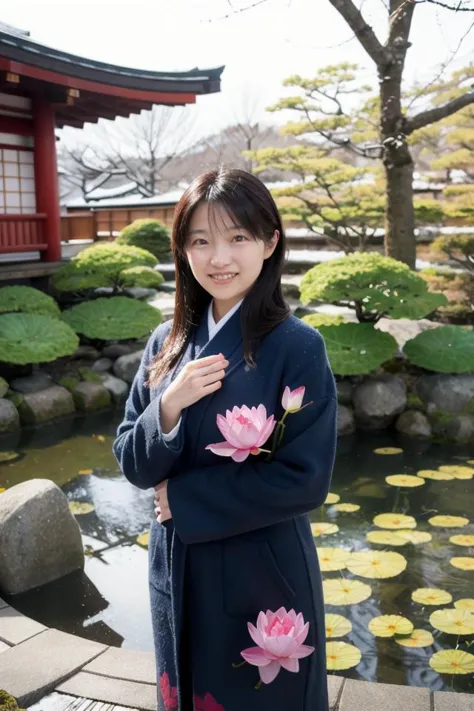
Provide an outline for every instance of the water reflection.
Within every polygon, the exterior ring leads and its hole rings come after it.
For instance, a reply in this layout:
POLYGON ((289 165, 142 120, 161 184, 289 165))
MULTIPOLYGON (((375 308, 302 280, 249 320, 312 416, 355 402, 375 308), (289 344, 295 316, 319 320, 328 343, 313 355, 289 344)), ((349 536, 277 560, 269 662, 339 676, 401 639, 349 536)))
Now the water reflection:
MULTIPOLYGON (((360 505, 359 511, 348 513, 338 511, 334 506, 325 506, 311 515, 312 522, 336 523, 340 531, 315 538, 317 546, 340 547, 352 550, 395 550, 407 559, 407 570, 394 578, 379 580, 356 578, 346 570, 323 574, 325 579, 343 577, 363 580, 372 587, 372 597, 356 605, 340 606, 327 605, 327 611, 343 615, 352 622, 353 631, 341 639, 360 648, 363 657, 357 667, 341 673, 351 678, 428 687, 435 690, 450 689, 474 692, 473 675, 451 677, 437 674, 428 664, 433 652, 456 647, 457 638, 432 629, 428 619, 433 610, 449 606, 425 606, 411 600, 411 593, 418 587, 440 588, 451 592, 454 601, 473 596, 473 573, 455 568, 448 563, 453 556, 474 555, 473 549, 454 545, 448 541, 452 535, 474 533, 473 523, 460 529, 437 528, 430 525, 427 520, 437 514, 472 517, 474 480, 426 481, 424 485, 413 489, 402 489, 385 484, 385 477, 392 474, 414 474, 421 469, 435 469, 444 464, 461 464, 474 457, 474 447, 449 446, 384 435, 359 435, 340 440, 331 491, 340 496, 340 502, 360 505), (367 542, 366 533, 375 529, 372 521, 377 514, 395 512, 415 517, 418 530, 432 534, 432 541, 416 545, 410 543, 396 548, 367 542), (389 638, 375 638, 367 626, 373 617, 389 614, 404 615, 418 628, 432 630, 435 644, 421 649, 402 647, 389 638), (373 449, 385 446, 403 447, 403 453, 395 456, 375 455, 373 449)), ((0 466, 0 487, 7 487, 34 477, 53 479, 71 500, 91 503, 95 510, 78 518, 87 552, 85 570, 10 600, 18 609, 44 623, 108 644, 149 651, 153 648, 147 586, 147 552, 136 543, 137 536, 148 529, 153 515, 153 492, 144 492, 131 486, 119 472, 111 448, 119 416, 107 414, 92 418, 66 421, 1 440, 0 449, 17 451, 21 456, 0 466), (91 475, 78 475, 83 470, 93 470, 91 475)), ((469 638, 461 638, 459 648, 468 650, 469 638)))

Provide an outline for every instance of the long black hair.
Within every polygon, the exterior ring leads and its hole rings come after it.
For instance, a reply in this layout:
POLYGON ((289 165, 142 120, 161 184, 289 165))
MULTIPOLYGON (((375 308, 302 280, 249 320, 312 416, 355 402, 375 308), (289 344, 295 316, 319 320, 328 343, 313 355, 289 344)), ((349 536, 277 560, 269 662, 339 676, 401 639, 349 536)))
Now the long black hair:
POLYGON ((260 274, 242 303, 240 317, 245 361, 251 367, 255 367, 254 350, 264 336, 289 317, 291 311, 283 296, 281 282, 286 250, 286 241, 281 219, 275 201, 262 181, 252 174, 239 169, 222 169, 202 174, 193 181, 182 196, 175 209, 171 239, 171 244, 175 265, 176 286, 175 309, 172 327, 160 351, 150 365, 148 385, 155 386, 174 367, 185 350, 193 328, 198 325, 212 297, 199 283, 193 275, 186 256, 186 245, 191 217, 199 204, 208 203, 211 207, 222 206, 234 223, 248 231, 253 237, 269 245, 276 229, 279 233, 279 239, 271 256, 264 260, 260 274))

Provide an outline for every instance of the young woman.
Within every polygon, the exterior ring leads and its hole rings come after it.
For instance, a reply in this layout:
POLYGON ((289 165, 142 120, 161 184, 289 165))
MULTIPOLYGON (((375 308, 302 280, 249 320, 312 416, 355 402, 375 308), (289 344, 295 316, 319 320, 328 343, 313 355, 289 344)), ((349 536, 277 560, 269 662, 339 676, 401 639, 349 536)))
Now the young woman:
MULTIPOLYGON (((113 450, 127 479, 140 489, 155 488, 157 520, 152 523, 149 548, 149 579, 158 684, 158 711, 327 711, 324 614, 320 571, 307 513, 323 504, 328 492, 335 455, 337 404, 335 386, 320 333, 292 315, 284 300, 280 283, 285 256, 285 238, 281 219, 270 193, 258 178, 238 169, 201 174, 187 189, 176 208, 171 241, 176 267, 176 298, 174 319, 160 325, 149 339, 127 402, 124 419, 118 430, 113 450), (292 390, 305 387, 303 409, 286 416, 284 436, 272 459, 264 451, 248 457, 240 450, 225 458, 205 447, 223 441, 216 420, 236 408, 265 406, 267 416, 280 420, 284 413, 282 398, 286 386, 292 390), (251 652, 240 654, 255 645, 265 647, 265 654, 251 652)), ((250 426, 243 415, 236 426, 250 426)))

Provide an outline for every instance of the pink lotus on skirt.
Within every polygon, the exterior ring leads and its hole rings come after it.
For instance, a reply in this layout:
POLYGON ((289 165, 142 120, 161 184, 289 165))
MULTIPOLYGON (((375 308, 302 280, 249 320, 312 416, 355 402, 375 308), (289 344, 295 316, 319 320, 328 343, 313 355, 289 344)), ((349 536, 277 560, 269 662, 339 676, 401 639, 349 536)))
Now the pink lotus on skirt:
POLYGON ((249 663, 259 667, 260 678, 263 683, 268 684, 274 680, 282 667, 291 672, 299 672, 299 659, 308 656, 314 651, 314 647, 302 644, 308 635, 309 623, 304 623, 302 612, 298 614, 292 609, 288 612, 282 607, 275 612, 270 611, 258 613, 257 628, 248 622, 248 630, 253 640, 257 646, 246 649, 241 652, 241 656, 249 663))
POLYGON ((232 411, 226 410, 226 418, 219 414, 217 416, 217 426, 226 441, 209 445, 205 448, 220 456, 231 456, 235 462, 242 462, 251 454, 259 454, 260 448, 267 440, 274 430, 276 423, 273 415, 267 418, 266 407, 262 404, 257 407, 249 408, 245 405, 240 408, 235 406, 232 411))

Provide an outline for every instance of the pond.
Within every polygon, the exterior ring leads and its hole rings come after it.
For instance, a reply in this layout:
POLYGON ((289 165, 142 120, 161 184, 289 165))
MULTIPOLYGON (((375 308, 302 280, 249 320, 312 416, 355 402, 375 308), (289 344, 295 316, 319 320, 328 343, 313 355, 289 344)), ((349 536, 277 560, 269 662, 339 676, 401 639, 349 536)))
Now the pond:
MULTIPOLYGON (((474 674, 440 674, 430 667, 429 659, 440 650, 457 648, 474 654, 474 633, 460 636, 436 629, 430 623, 430 616, 435 610, 451 609, 458 600, 472 599, 464 605, 474 605, 474 546, 474 525, 463 520, 439 520, 444 526, 437 526, 435 516, 472 517, 474 498, 474 478, 427 479, 418 487, 392 486, 384 478, 397 474, 414 475, 421 470, 436 470, 441 466, 471 467, 474 456, 474 446, 455 446, 405 439, 396 434, 358 435, 339 440, 337 460, 331 490, 335 501, 310 514, 322 566, 335 569, 322 572, 325 581, 342 579, 364 585, 361 601, 342 605, 340 599, 328 600, 332 583, 325 582, 327 613, 343 616, 352 623, 352 631, 333 641, 349 643, 360 650, 361 660, 351 668, 334 672, 350 678, 427 687, 436 690, 451 689, 474 693, 474 674), (400 615, 434 636, 424 648, 403 646, 392 638, 376 636, 368 628, 371 619, 381 615, 400 615), (388 516, 389 530, 375 526, 372 519, 380 514, 403 514, 415 518, 402 525, 409 533, 376 541, 365 538, 369 532, 392 534, 401 526, 399 516, 388 516), (450 593, 431 604, 412 600, 412 592, 420 588, 435 588, 450 593), (362 561, 344 559, 344 553, 325 549, 375 550, 376 558, 367 565, 362 561), (378 454, 374 450, 387 447, 402 449, 398 454, 378 454), (339 510, 340 504, 353 504, 357 511, 339 510), (393 577, 373 579, 373 569, 393 577), (422 542, 406 541, 414 531, 422 542)), ((14 457, 0 465, 0 489, 35 477, 51 479, 61 486, 70 501, 90 504, 88 512, 77 515, 87 553, 85 569, 38 589, 7 599, 16 608, 46 625, 112 645, 148 651, 153 649, 148 602, 146 535, 153 513, 153 495, 132 487, 120 473, 110 450, 120 415, 107 413, 84 419, 67 420, 0 440, 0 450, 17 453, 14 457)), ((343 662, 349 647, 333 653, 335 665, 343 662)), ((455 476, 469 476, 469 470, 460 469, 455 476)), ((342 620, 333 617, 328 626, 342 620)))

